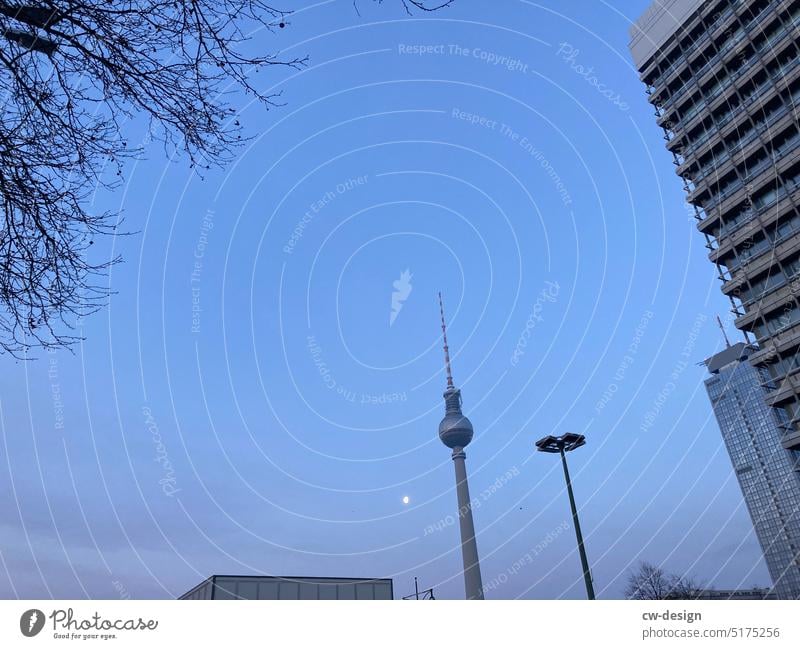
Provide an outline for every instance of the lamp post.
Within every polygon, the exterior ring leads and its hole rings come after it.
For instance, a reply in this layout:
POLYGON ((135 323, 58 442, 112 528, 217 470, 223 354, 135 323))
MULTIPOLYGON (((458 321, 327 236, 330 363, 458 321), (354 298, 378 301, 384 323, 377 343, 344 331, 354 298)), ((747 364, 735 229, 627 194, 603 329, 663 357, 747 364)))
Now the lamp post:
POLYGON ((573 433, 567 433, 559 437, 548 436, 541 439, 535 443, 538 451, 543 452, 560 454, 567 488, 578 547, 588 599, 594 600, 595 596, 583 539, 566 459, 566 453, 585 445, 585 436, 573 433))

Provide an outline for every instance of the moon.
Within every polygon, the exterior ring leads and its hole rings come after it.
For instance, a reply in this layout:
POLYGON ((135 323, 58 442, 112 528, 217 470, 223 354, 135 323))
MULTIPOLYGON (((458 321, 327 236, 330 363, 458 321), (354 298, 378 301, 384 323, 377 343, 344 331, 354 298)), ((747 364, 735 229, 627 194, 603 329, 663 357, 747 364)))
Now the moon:
POLYGON ((403 504, 408 505, 410 501, 410 498, 407 496, 403 496, 402 500, 403 504))

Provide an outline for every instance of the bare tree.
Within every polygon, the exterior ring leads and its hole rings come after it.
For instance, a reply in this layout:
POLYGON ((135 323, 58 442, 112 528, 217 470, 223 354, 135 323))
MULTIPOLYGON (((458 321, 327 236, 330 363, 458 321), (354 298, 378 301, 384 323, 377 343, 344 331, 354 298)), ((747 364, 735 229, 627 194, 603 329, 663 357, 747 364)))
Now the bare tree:
POLYGON ((629 575, 625 595, 626 599, 645 600, 694 599, 699 588, 690 578, 665 572, 662 568, 653 565, 647 562, 641 562, 635 571, 629 575))
MULTIPOLYGON (((225 100, 225 90, 232 85, 259 99, 267 109, 279 103, 278 95, 258 91, 253 74, 271 66, 301 67, 306 59, 252 53, 246 45, 251 33, 285 28, 290 11, 272 6, 267 0, 87 0, 0 0, 0 96, 4 102, 0 130, 0 198, 4 220, 0 226, 0 350, 23 358, 31 347, 67 346, 76 341, 72 328, 76 319, 97 310, 106 301, 109 291, 99 281, 115 260, 101 259, 90 248, 98 237, 115 233, 118 214, 92 212, 87 203, 98 187, 112 189, 120 182, 125 162, 141 152, 124 138, 124 124, 133 117, 147 116, 152 138, 163 142, 167 150, 182 149, 196 168, 225 164, 243 137, 234 109, 225 100)), ((451 3, 399 0, 406 9, 434 10, 451 3)))

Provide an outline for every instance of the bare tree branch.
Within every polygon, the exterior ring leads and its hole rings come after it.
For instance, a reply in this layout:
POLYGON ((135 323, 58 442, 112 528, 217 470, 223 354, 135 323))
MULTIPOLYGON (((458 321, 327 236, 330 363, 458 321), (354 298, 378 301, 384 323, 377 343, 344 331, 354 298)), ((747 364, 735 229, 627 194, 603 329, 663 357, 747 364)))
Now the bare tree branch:
MULTIPOLYGON (((182 149, 195 166, 224 165, 242 142, 241 127, 223 92, 232 84, 258 99, 267 109, 281 104, 279 95, 262 93, 252 80, 255 72, 275 66, 300 68, 307 60, 252 52, 250 34, 284 28, 291 11, 273 6, 266 0, 56 0, 0 0, 0 96, 4 99, 0 132, 0 351, 24 358, 31 347, 67 346, 79 339, 72 333, 76 320, 99 309, 110 295, 100 280, 116 260, 94 258, 91 247, 97 237, 117 234, 118 213, 93 213, 87 205, 97 187, 112 189, 119 184, 126 161, 142 152, 123 137, 125 122, 141 115, 147 116, 151 135, 171 150, 182 149)), ((430 11, 425 2, 401 1, 405 7, 430 11)))
POLYGON ((429 7, 427 2, 416 0, 402 0, 403 5, 408 13, 411 14, 411 8, 413 7, 420 10, 430 12, 438 10, 453 4, 454 0, 447 0, 438 4, 434 4, 429 7))
MULTIPOLYGON (((454 4, 455 0, 440 0, 437 2, 429 2, 425 0, 401 0, 401 3, 407 14, 413 15, 413 9, 429 12, 436 11, 454 4)), ((358 11, 357 0, 353 0, 353 5, 356 11, 360 15, 358 11)), ((384 0, 373 0, 379 4, 383 4, 384 0)))

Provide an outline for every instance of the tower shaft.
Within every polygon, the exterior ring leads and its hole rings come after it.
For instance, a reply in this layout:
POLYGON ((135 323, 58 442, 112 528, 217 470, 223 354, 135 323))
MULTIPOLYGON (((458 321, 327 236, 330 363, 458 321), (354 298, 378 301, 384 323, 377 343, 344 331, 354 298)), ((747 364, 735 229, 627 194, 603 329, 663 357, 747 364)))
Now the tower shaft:
POLYGON ((465 588, 466 599, 484 600, 480 568, 468 485, 465 461, 466 455, 463 448, 458 447, 453 449, 452 457, 455 470, 458 506, 465 588))

